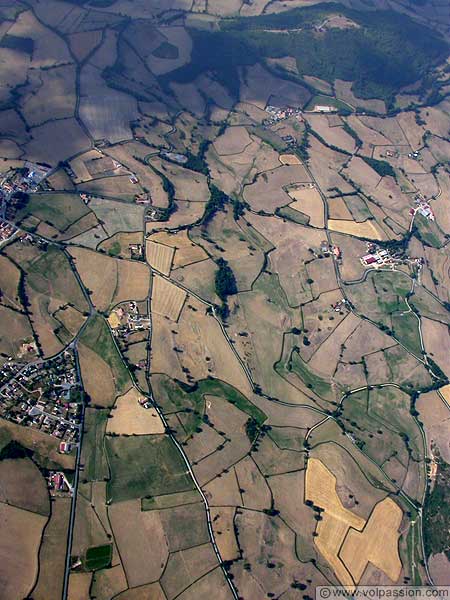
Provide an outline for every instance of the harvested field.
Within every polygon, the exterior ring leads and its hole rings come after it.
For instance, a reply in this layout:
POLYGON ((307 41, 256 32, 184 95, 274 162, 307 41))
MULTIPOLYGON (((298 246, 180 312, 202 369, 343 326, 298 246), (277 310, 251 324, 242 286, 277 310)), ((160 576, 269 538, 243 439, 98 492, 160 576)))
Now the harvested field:
POLYGON ((289 196, 295 200, 289 206, 293 209, 302 212, 310 217, 309 224, 314 227, 323 228, 324 226, 324 208, 322 199, 318 190, 313 187, 304 187, 300 188, 289 190, 289 196))
POLYGON ((173 269, 174 269, 207 259, 208 257, 205 251, 198 245, 191 241, 187 229, 176 233, 164 232, 157 233, 151 236, 151 241, 175 248, 175 254, 173 260, 173 269))
POLYGON ((308 461, 308 467, 306 473, 305 498, 325 510, 321 521, 317 524, 315 543, 321 553, 332 566, 339 580, 342 584, 353 588, 353 580, 345 565, 338 557, 339 550, 350 527, 359 530, 363 529, 366 521, 344 507, 336 491, 336 478, 320 460, 311 457, 308 461))
POLYGON ((175 376, 182 380, 186 380, 186 372, 195 379, 200 380, 210 376, 226 382, 247 396, 251 395, 250 386, 242 368, 234 355, 221 330, 218 322, 214 317, 206 312, 207 306, 189 295, 177 324, 166 322, 154 323, 157 339, 163 339, 164 343, 153 349, 152 362, 152 371, 165 373, 175 376), (178 352, 173 352, 172 347, 177 347, 178 352), (173 335, 172 330, 178 332, 173 335))
POLYGON ((155 275, 153 279, 152 294, 152 311, 172 321, 177 322, 187 296, 186 292, 170 282, 157 275, 155 275))
POLYGON ((144 398, 134 386, 125 395, 118 397, 111 413, 112 418, 108 419, 106 432, 121 435, 134 435, 157 434, 164 433, 165 429, 163 424, 158 414, 154 408, 146 409, 138 402, 144 398))
POLYGON ((38 553, 43 529, 47 521, 46 517, 2 503, 0 503, 0 525, 2 533, 0 537, 0 554, 2 558, 0 565, 0 585, 2 600, 14 600, 25 598, 29 595, 38 571, 38 553))
POLYGON ((370 221, 366 221, 362 223, 358 223, 354 221, 328 219, 328 227, 330 230, 355 236, 378 240, 382 240, 385 236, 378 229, 374 222, 370 221))
POLYGON ((401 508, 390 498, 386 498, 376 505, 363 531, 359 532, 353 530, 349 531, 342 548, 340 555, 353 577, 355 583, 359 582, 368 563, 369 562, 384 572, 390 578, 393 583, 398 581, 402 566, 399 556, 398 549, 399 529, 403 515, 401 508))
POLYGON ((149 265, 166 276, 170 275, 175 249, 172 247, 150 240, 146 240, 146 258, 149 265))
POLYGON ((81 62, 91 53, 102 40, 102 32, 98 30, 99 31, 90 31, 75 33, 68 36, 70 47, 77 60, 81 62))
POLYGON ((296 155, 292 154, 281 154, 279 158, 280 162, 284 165, 297 165, 302 164, 300 160, 296 155))
POLYGON ((171 555, 165 572, 161 580, 161 585, 165 592, 167 597, 172 598, 188 599, 205 598, 213 589, 215 598, 222 600, 228 599, 230 594, 229 589, 223 589, 224 584, 228 587, 223 577, 221 569, 217 567, 217 559, 210 544, 204 544, 199 546, 180 551, 171 555), (218 571, 222 577, 222 581, 215 578, 209 582, 208 578, 211 573, 218 571), (223 594, 224 590, 226 593, 225 597, 223 594))

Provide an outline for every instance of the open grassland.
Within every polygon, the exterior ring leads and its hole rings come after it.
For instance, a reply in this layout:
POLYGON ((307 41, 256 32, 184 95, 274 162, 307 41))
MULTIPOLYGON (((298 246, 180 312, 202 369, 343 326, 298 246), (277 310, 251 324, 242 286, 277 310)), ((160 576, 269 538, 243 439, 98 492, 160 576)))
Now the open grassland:
POLYGON ((294 201, 288 206, 309 216, 309 224, 314 227, 323 228, 324 226, 324 209, 322 199, 317 189, 306 187, 289 190, 289 195, 294 201))
POLYGON ((71 254, 75 260, 75 265, 85 285, 90 292, 93 303, 101 310, 106 310, 110 307, 126 300, 144 300, 148 294, 150 282, 150 274, 147 266, 139 262, 118 259, 82 248, 71 248, 71 254))
POLYGON ((149 494, 154 495, 192 489, 194 484, 186 473, 186 467, 172 441, 166 435, 149 435, 151 436, 127 437, 106 437, 106 445, 111 471, 111 478, 107 486, 107 496, 113 503, 134 498, 140 498, 149 494))
POLYGON ((175 250, 174 248, 151 240, 146 240, 146 259, 150 266, 168 277, 171 270, 173 258, 175 250))
POLYGON ((161 342, 152 348, 151 368, 152 372, 169 374, 187 383, 202 380, 208 377, 214 377, 228 383, 245 395, 251 395, 252 390, 243 370, 221 330, 219 323, 207 309, 207 306, 189 295, 177 323, 170 322, 166 319, 155 318, 153 324, 154 328, 153 335, 161 342))
POLYGON ((390 498, 386 498, 376 505, 364 529, 360 532, 353 529, 349 531, 341 550, 340 555, 353 577, 355 583, 359 582, 368 562, 374 565, 386 574, 392 582, 398 582, 402 566, 398 552, 399 529, 403 515, 401 508, 390 498))
POLYGON ((111 413, 112 418, 108 420, 107 429, 107 433, 131 435, 160 434, 164 433, 165 428, 158 414, 155 409, 146 409, 138 403, 143 397, 133 386, 125 395, 118 397, 111 413))
POLYGON ((186 292, 170 282, 157 275, 155 275, 153 279, 152 292, 152 311, 174 322, 178 321, 182 309, 187 296, 186 292))

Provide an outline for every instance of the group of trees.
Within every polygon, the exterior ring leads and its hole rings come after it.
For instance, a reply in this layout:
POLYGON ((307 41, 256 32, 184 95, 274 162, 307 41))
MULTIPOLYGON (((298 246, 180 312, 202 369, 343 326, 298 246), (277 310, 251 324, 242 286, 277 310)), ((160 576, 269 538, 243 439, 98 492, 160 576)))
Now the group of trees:
POLYGON ((181 82, 191 81, 205 71, 212 71, 220 82, 237 98, 239 93, 238 67, 255 64, 262 59, 290 56, 296 59, 299 75, 312 75, 331 82, 338 78, 354 82, 354 92, 362 98, 377 97, 390 102, 399 89, 425 77, 434 65, 446 59, 447 45, 439 35, 405 15, 390 11, 367 12, 348 9, 338 4, 319 4, 314 7, 297 9, 278 14, 223 20, 219 31, 191 30, 194 44, 191 62, 167 76, 181 82), (332 14, 341 14, 352 20, 357 26, 342 28, 316 29, 317 25, 332 14))

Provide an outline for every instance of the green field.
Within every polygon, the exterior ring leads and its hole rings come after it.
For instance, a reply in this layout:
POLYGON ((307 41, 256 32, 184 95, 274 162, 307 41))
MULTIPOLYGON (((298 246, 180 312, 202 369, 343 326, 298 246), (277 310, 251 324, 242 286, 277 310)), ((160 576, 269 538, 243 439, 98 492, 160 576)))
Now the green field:
POLYGON ((233 387, 221 381, 213 379, 207 379, 199 381, 196 386, 183 388, 176 382, 165 376, 159 376, 155 388, 155 396, 164 413, 178 412, 187 436, 191 436, 202 423, 205 410, 204 395, 213 395, 223 398, 251 417, 260 425, 267 419, 266 415, 233 387))
POLYGON ((191 490, 194 488, 192 480, 186 472, 186 466, 175 446, 167 435, 148 435, 143 436, 106 436, 107 455, 111 471, 111 478, 107 485, 107 497, 113 502, 117 502, 147 496, 153 496, 191 490))
POLYGON ((304 361, 303 361, 298 352, 293 351, 290 360, 289 364, 291 372, 297 375, 302 380, 304 384, 320 397, 328 401, 332 401, 336 398, 330 382, 321 377, 312 371, 304 361))
POLYGON ((112 557, 112 544, 108 544, 100 546, 91 547, 87 550, 84 562, 84 566, 86 570, 91 571, 97 570, 109 567, 111 563, 112 557))
POLYGON ((82 453, 82 460, 85 464, 83 477, 89 481, 101 481, 108 476, 108 468, 104 451, 104 437, 109 411, 107 410, 94 409, 87 407, 85 414, 82 453))

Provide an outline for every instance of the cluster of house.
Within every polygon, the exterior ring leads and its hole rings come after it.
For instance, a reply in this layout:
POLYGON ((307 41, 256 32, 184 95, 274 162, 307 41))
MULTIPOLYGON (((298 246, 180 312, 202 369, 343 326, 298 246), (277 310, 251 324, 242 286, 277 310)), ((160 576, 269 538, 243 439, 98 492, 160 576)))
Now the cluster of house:
POLYGON ((421 153, 418 151, 414 151, 410 153, 409 152, 408 157, 415 160, 419 160, 421 157, 421 153))
POLYGON ((59 449, 61 453, 70 453, 73 446, 78 443, 81 417, 83 396, 77 374, 74 355, 70 350, 66 350, 63 354, 49 361, 30 364, 16 373, 9 381, 0 388, 0 416, 12 422, 38 430, 62 440, 59 449))
POLYGON ((0 220, 0 244, 5 242, 12 238, 13 235, 18 231, 17 228, 1 219, 0 220))
POLYGON ((49 471, 47 478, 47 482, 49 489, 50 495, 54 497, 63 497, 72 494, 73 490, 72 486, 65 473, 61 471, 49 471))
POLYGON ((295 116, 297 117, 301 115, 302 111, 300 108, 287 106, 283 107, 279 107, 271 105, 267 105, 265 110, 270 116, 269 118, 264 120, 264 125, 271 125, 280 121, 282 121, 295 116))
POLYGON ((23 201, 19 193, 24 194, 36 191, 39 184, 47 175, 51 168, 28 162, 25 162, 23 167, 9 170, 4 174, 0 176, 0 200, 2 211, 2 218, 8 218, 13 217, 17 207, 23 201))
POLYGON ((435 220, 435 216, 433 211, 429 202, 419 195, 417 195, 414 201, 416 206, 411 208, 409 212, 411 216, 416 216, 414 215, 418 213, 427 219, 433 221, 435 220))
POLYGON ((418 266, 422 265, 423 259, 421 258, 411 258, 406 256, 402 256, 402 252, 394 252, 389 249, 385 249, 372 242, 367 242, 367 254, 361 257, 360 260, 363 266, 369 266, 375 268, 385 265, 392 266, 396 264, 407 263, 418 266))
POLYGON ((145 397, 141 397, 138 402, 143 408, 148 409, 152 408, 152 404, 150 400, 147 400, 149 399, 145 397))
POLYGON ((135 260, 142 260, 143 258, 143 244, 136 243, 132 243, 127 247, 129 247, 131 258, 135 260))
POLYGON ((340 247, 336 245, 330 245, 327 240, 323 240, 321 243, 320 247, 320 251, 323 255, 328 256, 331 254, 335 260, 339 260, 338 261, 342 259, 342 252, 340 247))
POLYGON ((138 306, 136 302, 130 301, 119 306, 112 311, 108 318, 109 324, 115 336, 125 338, 132 332, 146 330, 150 329, 151 325, 151 320, 148 315, 144 315, 140 314, 138 306))

